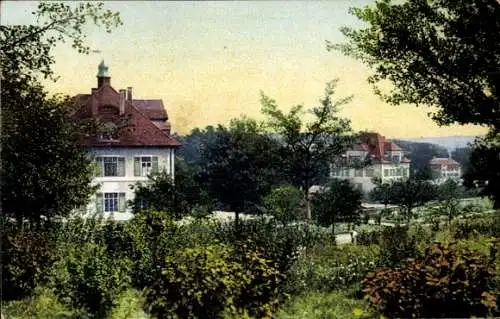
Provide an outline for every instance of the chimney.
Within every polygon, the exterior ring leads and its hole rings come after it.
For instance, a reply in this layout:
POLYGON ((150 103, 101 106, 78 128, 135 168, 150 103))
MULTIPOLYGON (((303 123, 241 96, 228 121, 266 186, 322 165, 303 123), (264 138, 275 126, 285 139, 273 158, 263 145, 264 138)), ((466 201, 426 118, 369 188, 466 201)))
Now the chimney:
POLYGON ((132 99, 132 87, 128 87, 127 90, 127 100, 131 101, 132 99))
POLYGON ((91 90, 91 94, 92 112, 92 116, 95 117, 98 115, 98 109, 97 92, 98 88, 92 88, 91 90))
POLYGON ((119 92, 119 111, 120 115, 123 115, 125 112, 125 106, 126 94, 126 90, 124 89, 120 89, 119 92))

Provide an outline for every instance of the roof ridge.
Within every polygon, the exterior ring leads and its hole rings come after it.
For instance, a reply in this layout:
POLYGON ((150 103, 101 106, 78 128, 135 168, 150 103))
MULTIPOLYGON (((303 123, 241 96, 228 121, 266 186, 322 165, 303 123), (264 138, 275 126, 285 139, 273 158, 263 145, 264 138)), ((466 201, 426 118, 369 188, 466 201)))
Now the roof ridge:
POLYGON ((155 130, 167 138, 176 141, 174 142, 178 142, 179 141, 175 140, 169 136, 154 124, 151 119, 150 119, 137 108, 131 100, 125 100, 127 105, 131 106, 134 110, 135 111, 146 120, 151 127, 154 127, 154 131, 155 130))

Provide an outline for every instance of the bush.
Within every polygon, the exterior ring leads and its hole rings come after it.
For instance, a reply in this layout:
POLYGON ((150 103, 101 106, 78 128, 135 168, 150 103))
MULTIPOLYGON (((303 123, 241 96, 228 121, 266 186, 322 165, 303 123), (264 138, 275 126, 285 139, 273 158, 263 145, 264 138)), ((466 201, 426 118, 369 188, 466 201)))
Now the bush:
POLYGON ((48 281, 49 286, 54 289, 61 301, 76 308, 84 308, 91 314, 97 317, 102 317, 112 309, 114 299, 131 284, 131 263, 129 259, 115 258, 109 254, 104 246, 93 242, 89 242, 82 245, 76 245, 72 243, 60 247, 59 254, 60 258, 56 261, 50 271, 48 281))
POLYGON ((485 316, 491 313, 496 307, 496 296, 494 290, 494 278, 495 272, 494 261, 474 252, 467 251, 459 252, 452 243, 448 246, 436 242, 426 250, 424 257, 415 260, 402 269, 382 268, 368 274, 363 281, 366 297, 374 309, 390 317, 455 317, 485 316))
POLYGON ((143 308, 144 301, 143 298, 139 292, 135 290, 130 289, 123 292, 119 295, 114 303, 113 309, 108 317, 110 319, 127 319, 131 318, 136 319, 146 319, 149 317, 144 313, 143 308))
POLYGON ((283 274, 288 272, 298 256, 298 252, 301 247, 309 247, 315 242, 327 236, 312 229, 309 225, 284 226, 278 226, 275 221, 255 220, 241 221, 237 227, 233 222, 216 224, 213 230, 218 241, 230 245, 240 242, 245 242, 250 245, 249 249, 260 253, 265 259, 275 263, 275 267, 283 274))
POLYGON ((77 316, 77 312, 68 308, 59 301, 52 290, 47 288, 38 287, 34 289, 34 295, 21 301, 14 301, 3 305, 2 313, 6 315, 6 318, 29 319, 44 319, 48 318, 59 319, 66 319, 78 317, 82 318, 83 313, 77 316))
POLYGON ((263 259, 262 254, 251 250, 252 244, 250 241, 236 243, 233 259, 244 267, 243 271, 247 274, 241 291, 235 301, 235 306, 240 314, 243 309, 243 313, 258 318, 269 318, 283 300, 285 295, 282 292, 283 283, 286 278, 279 270, 275 268, 275 263, 269 260, 263 259))
POLYGON ((378 264, 386 266, 393 266, 398 265, 406 260, 407 258, 414 257, 418 254, 417 242, 416 237, 419 234, 409 234, 409 226, 395 226, 393 227, 385 227, 379 231, 365 232, 360 232, 357 237, 357 243, 361 245, 377 245, 381 247, 380 253, 380 257, 378 264))
POLYGON ((295 295, 315 291, 321 291, 328 292, 336 290, 356 289, 367 272, 373 270, 376 266, 379 256, 379 250, 378 246, 358 246, 349 244, 340 246, 331 246, 319 244, 302 255, 292 268, 288 280, 288 284, 287 291, 295 295))
POLYGON ((351 299, 340 293, 324 293, 316 292, 296 298, 289 302, 276 316, 279 319, 322 319, 326 318, 331 319, 346 319, 373 318, 374 314, 370 312, 367 304, 360 300, 351 299))
POLYGON ((156 279, 160 276, 165 260, 165 256, 173 254, 173 252, 182 247, 180 241, 182 237, 179 234, 179 228, 168 215, 161 212, 153 211, 141 211, 135 215, 133 219, 127 223, 123 236, 128 237, 131 244, 130 251, 126 252, 133 262, 132 285, 136 289, 141 290, 152 285, 156 279))
POLYGON ((452 224, 452 229, 454 233, 454 237, 457 239, 466 239, 474 235, 482 234, 488 236, 494 236, 498 237, 500 234, 499 216, 496 212, 494 216, 477 217, 464 220, 458 220, 452 224))
POLYGON ((30 229, 28 225, 21 227, 15 223, 2 218, 2 229, 1 233, 2 251, 2 261, 1 265, 2 279, 2 300, 18 300, 30 296, 33 292, 35 287, 41 282, 43 275, 54 261, 56 241, 53 231, 49 228, 30 229))
POLYGON ((251 280, 250 275, 246 274, 242 265, 231 260, 231 252, 226 246, 207 246, 196 248, 189 248, 179 252, 172 256, 167 256, 161 276, 151 287, 146 290, 146 301, 149 312, 154 316, 161 318, 166 318, 175 315, 181 318, 217 318, 225 309, 233 306, 243 286, 247 285, 251 280))

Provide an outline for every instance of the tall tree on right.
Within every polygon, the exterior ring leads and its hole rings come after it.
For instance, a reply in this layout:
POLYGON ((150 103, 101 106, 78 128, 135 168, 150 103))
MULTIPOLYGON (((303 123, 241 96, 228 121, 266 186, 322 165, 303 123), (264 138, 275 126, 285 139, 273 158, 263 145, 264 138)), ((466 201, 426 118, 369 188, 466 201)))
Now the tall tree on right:
MULTIPOLYGON (((368 79, 374 86, 375 91, 383 100, 396 105, 403 103, 432 107, 435 111, 429 114, 440 126, 454 123, 484 125, 490 128, 489 142, 499 141, 500 117, 500 1, 496 0, 408 0, 402 1, 380 0, 373 5, 362 8, 352 8, 350 12, 368 25, 363 29, 344 28, 340 31, 349 39, 345 44, 327 44, 328 49, 337 49, 366 63, 374 72, 368 79), (378 84, 390 82, 393 86, 389 92, 384 92, 378 84)), ((488 167, 490 184, 493 178, 497 178, 500 166, 488 167)), ((486 192, 499 204, 500 198, 496 192, 486 192)), ((482 149, 488 141, 480 140, 475 145, 482 149)))

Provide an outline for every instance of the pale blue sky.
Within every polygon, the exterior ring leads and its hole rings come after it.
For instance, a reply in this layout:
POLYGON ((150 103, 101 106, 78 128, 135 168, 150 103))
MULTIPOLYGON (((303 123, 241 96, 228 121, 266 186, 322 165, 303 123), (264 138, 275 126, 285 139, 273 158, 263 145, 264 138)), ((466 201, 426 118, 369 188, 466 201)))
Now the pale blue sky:
MULTIPOLYGON (((372 92, 366 81, 369 70, 359 62, 342 56, 339 52, 326 52, 325 41, 340 42, 344 40, 338 28, 345 26, 361 26, 360 22, 348 13, 348 8, 372 3, 372 1, 332 1, 223 1, 219 2, 113 1, 106 2, 106 7, 120 12, 124 25, 110 34, 93 27, 87 29, 88 42, 93 49, 99 49, 103 53, 86 56, 79 55, 67 45, 57 47, 55 70, 61 77, 57 84, 48 83, 50 90, 70 94, 89 93, 96 81, 97 65, 102 57, 109 66, 113 84, 117 89, 132 86, 137 98, 160 98, 165 101, 174 129, 184 133, 194 127, 225 122, 242 114, 260 118, 259 90, 263 91, 277 100, 278 104, 285 109, 297 104, 314 105, 322 94, 326 82, 336 77, 340 78, 339 97, 354 94, 354 100, 341 111, 343 115, 351 118, 354 128, 358 130, 371 129, 390 137, 405 137, 483 134, 483 129, 455 126, 440 129, 425 115, 429 110, 407 106, 393 107, 381 102, 372 92)), ((36 9, 37 2, 13 1, 1 1, 1 24, 24 24, 33 22, 30 13, 36 9)))

